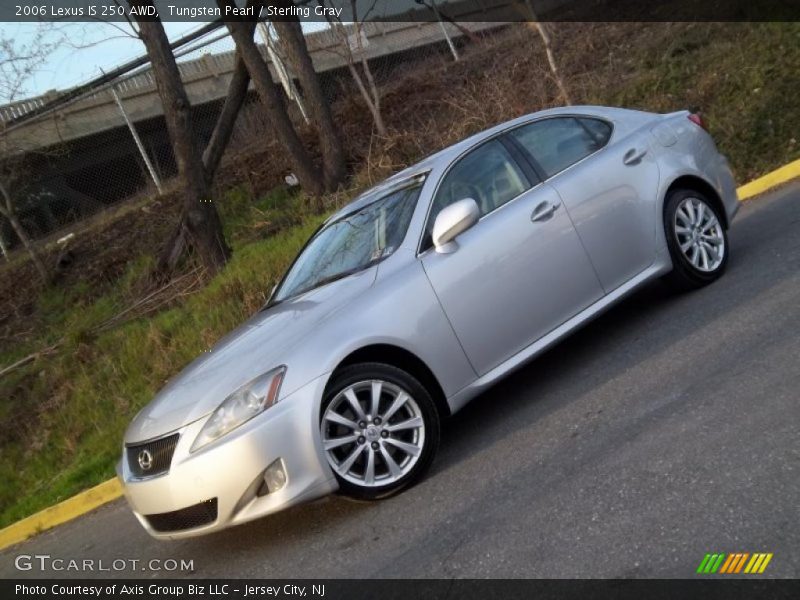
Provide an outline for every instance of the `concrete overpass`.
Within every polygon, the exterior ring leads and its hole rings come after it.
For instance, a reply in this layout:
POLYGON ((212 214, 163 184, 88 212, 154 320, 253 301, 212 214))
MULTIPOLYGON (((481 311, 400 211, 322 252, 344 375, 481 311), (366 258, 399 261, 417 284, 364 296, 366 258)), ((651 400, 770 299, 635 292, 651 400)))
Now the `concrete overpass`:
MULTIPOLYGON (((8 126, 1 140, 6 150, 24 152, 44 148, 126 126, 108 85, 52 111, 8 126)), ((364 24, 366 58, 371 60, 387 57, 437 43, 445 43, 441 24, 437 22, 370 22, 364 24)), ((222 99, 226 95, 234 64, 234 49, 223 53, 206 54, 194 59, 179 62, 179 67, 191 104, 197 107, 222 99)), ((163 115, 152 72, 148 67, 143 71, 115 82, 115 88, 129 118, 135 123, 163 115)), ((346 53, 342 51, 341 41, 333 31, 325 30, 306 35, 313 64, 319 74, 334 72, 347 66, 346 53)), ((18 119, 56 97, 58 92, 50 92, 43 95, 0 106, 0 126, 18 119)), ((491 18, 494 6, 506 7, 516 2, 506 0, 466 0, 455 18, 474 18, 481 13, 491 18)), ((498 27, 499 22, 461 22, 466 29, 477 31, 498 27)), ((453 40, 463 35, 458 29, 448 23, 444 26, 453 40)), ((263 52, 277 81, 277 74, 263 47, 263 52)))
MULTIPOLYGON (((18 214, 32 237, 42 237, 111 204, 147 190, 157 178, 168 179, 177 171, 163 120, 163 112, 151 70, 147 68, 115 81, 114 87, 128 117, 135 126, 145 152, 139 152, 108 84, 45 112, 40 109, 59 96, 56 92, 0 106, 0 155, 24 155, 25 171, 35 175, 26 179, 24 189, 14 189, 18 214), (148 157, 158 177, 152 179, 143 158, 148 157)), ((236 53, 232 50, 179 61, 179 68, 192 106, 195 131, 201 143, 208 139, 231 78, 236 53)), ((442 23, 411 19, 414 15, 404 22, 369 22, 364 25, 366 58, 374 65, 399 64, 416 51, 438 43, 447 52, 442 23)), ((463 0, 447 6, 447 15, 471 31, 488 30, 503 25, 500 18, 519 19, 520 0, 463 0)), ((347 59, 334 32, 324 30, 307 34, 307 42, 314 66, 325 84, 346 72, 347 59)), ((247 103, 240 118, 247 130, 252 120, 261 121, 257 103, 247 103)), ((15 237, 0 217, 0 237, 8 248, 14 245, 15 237)), ((456 43, 464 34, 451 24, 443 24, 448 34, 456 43)), ((338 85, 326 85, 330 91, 339 90, 338 85)), ((276 68, 270 63, 273 74, 278 82, 276 68)), ((565 0, 548 0, 557 4, 565 0)))

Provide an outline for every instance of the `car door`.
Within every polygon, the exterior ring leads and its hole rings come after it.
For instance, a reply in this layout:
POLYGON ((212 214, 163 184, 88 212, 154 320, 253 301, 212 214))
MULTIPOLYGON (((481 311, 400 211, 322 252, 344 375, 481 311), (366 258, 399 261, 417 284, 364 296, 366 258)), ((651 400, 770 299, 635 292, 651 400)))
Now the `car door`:
POLYGON ((531 157, 560 196, 589 255, 606 292, 610 292, 650 266, 655 258, 655 224, 653 203, 657 195, 659 176, 658 166, 646 138, 633 136, 618 144, 607 145, 612 133, 612 124, 598 118, 567 116, 547 118, 517 128, 509 134, 531 157))
POLYGON ((443 254, 430 247, 429 235, 423 246, 421 260, 431 284, 470 361, 479 374, 484 374, 602 297, 603 290, 554 187, 540 181, 529 164, 515 159, 513 146, 499 139, 493 139, 474 149, 454 163, 438 185, 431 204, 426 230, 430 234, 438 211, 452 203, 471 196, 478 203, 482 216, 478 223, 457 237, 455 251, 443 254))

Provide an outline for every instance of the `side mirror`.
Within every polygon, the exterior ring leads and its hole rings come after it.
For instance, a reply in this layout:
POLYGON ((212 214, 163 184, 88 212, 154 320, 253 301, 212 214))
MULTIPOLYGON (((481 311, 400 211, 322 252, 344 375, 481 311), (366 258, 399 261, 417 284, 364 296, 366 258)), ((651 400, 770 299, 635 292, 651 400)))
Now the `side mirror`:
POLYGON ((448 253, 454 251, 456 247, 453 241, 456 237, 477 223, 480 217, 480 210, 475 200, 471 198, 465 198, 447 206, 439 212, 434 223, 432 238, 436 251, 442 253, 448 253))

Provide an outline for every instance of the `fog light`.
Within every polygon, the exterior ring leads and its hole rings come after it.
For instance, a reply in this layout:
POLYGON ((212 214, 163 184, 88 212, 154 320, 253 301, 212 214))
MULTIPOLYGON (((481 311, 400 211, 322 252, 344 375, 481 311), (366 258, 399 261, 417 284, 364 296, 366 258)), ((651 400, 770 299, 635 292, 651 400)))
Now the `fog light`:
POLYGON ((264 482, 259 491, 259 495, 264 495, 268 493, 273 493, 283 488, 287 482, 287 477, 282 459, 279 458, 269 465, 264 474, 264 482))

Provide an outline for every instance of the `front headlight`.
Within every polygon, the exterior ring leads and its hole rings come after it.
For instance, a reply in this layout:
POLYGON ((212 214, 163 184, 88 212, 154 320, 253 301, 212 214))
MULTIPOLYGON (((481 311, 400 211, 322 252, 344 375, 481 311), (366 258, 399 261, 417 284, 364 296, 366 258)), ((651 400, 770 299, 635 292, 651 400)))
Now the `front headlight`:
POLYGON ((198 434, 190 450, 192 452, 221 437, 251 419, 276 403, 280 387, 286 370, 286 366, 281 366, 266 373, 249 382, 227 397, 212 414, 198 434))

